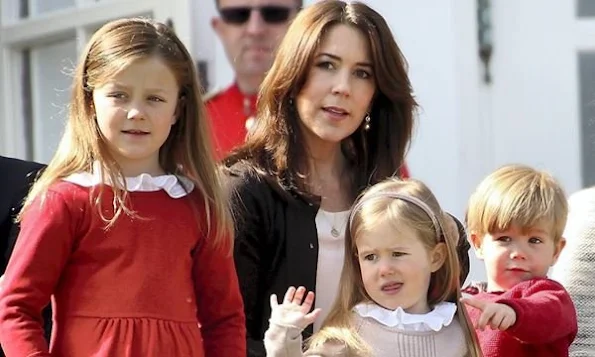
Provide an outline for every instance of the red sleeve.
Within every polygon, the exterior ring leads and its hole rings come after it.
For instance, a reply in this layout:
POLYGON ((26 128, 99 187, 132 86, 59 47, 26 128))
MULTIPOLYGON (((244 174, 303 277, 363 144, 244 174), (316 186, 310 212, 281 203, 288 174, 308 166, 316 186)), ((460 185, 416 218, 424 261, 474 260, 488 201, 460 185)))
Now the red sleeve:
POLYGON ((72 212, 61 193, 49 190, 43 203, 38 199, 32 203, 25 213, 15 248, 6 270, 0 295, 0 341, 7 356, 50 356, 43 329, 42 309, 47 306, 58 280, 71 252, 75 232, 72 212))
POLYGON ((505 331, 522 342, 532 344, 542 344, 549 343, 567 336, 574 338, 578 330, 576 311, 570 296, 561 284, 549 279, 537 279, 518 284, 513 288, 500 296, 495 302, 506 304, 513 308, 517 315, 516 323, 505 331))
POLYGON ((195 255, 193 272, 195 281, 195 293, 197 298, 198 312, 198 319, 200 323, 204 342, 205 356, 214 357, 246 357, 246 342, 244 309, 231 249, 231 242, 214 247, 211 239, 207 238, 200 245, 195 255))

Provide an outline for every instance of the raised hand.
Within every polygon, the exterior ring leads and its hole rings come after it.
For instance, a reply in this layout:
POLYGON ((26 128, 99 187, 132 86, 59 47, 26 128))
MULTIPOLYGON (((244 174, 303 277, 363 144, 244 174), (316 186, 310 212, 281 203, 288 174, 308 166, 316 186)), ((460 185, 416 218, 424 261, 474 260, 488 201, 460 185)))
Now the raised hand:
POLYGON ((483 331, 488 324, 492 330, 505 330, 512 326, 516 321, 516 312, 509 306, 505 304, 490 302, 473 298, 464 298, 460 300, 470 307, 478 309, 482 312, 474 327, 483 331))
POLYGON ((272 311, 271 314, 271 322, 281 325, 286 326, 296 327, 302 330, 312 323, 313 323, 320 313, 320 309, 315 309, 310 313, 314 299, 314 293, 309 291, 306 295, 306 289, 300 286, 297 290, 295 287, 290 287, 286 293, 282 303, 278 305, 278 300, 275 294, 271 294, 270 302, 272 311))

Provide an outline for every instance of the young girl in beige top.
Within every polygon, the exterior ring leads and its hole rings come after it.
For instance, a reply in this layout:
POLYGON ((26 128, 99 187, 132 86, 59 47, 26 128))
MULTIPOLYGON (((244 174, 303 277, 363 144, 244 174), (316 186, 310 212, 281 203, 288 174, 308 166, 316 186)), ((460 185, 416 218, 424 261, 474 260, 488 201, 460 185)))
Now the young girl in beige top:
POLYGON ((421 182, 414 180, 403 181, 390 179, 374 186, 361 196, 352 209, 346 234, 345 257, 338 296, 321 329, 308 343, 307 352, 302 352, 301 331, 314 321, 320 312, 319 308, 310 312, 314 299, 314 292, 306 292, 305 288, 289 288, 280 305, 275 295, 270 296, 272 311, 269 328, 265 335, 265 345, 268 357, 303 356, 446 357, 481 356, 475 334, 459 301, 461 295, 458 278, 460 269, 456 251, 457 228, 452 218, 443 212, 431 191, 421 182))

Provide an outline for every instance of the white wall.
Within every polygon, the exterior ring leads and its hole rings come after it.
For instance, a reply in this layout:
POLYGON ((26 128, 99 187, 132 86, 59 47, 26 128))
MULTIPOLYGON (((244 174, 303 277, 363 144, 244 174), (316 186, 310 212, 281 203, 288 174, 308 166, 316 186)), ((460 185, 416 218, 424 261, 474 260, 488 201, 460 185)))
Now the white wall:
MULTIPOLYGON (((473 188, 489 168, 481 158, 485 147, 478 138, 485 126, 479 118, 479 100, 480 69, 477 55, 475 13, 474 2, 455 0, 446 1, 420 0, 414 1, 375 0, 366 2, 386 17, 399 45, 410 65, 410 78, 421 110, 417 129, 407 160, 413 176, 427 183, 432 189, 445 209, 462 219, 467 199, 473 188)), ((484 279, 483 266, 473 257, 471 279, 484 279)))
POLYGON ((561 182, 569 194, 581 188, 581 172, 579 96, 578 73, 574 29, 578 23, 572 1, 546 0, 526 0, 522 1, 494 1, 495 35, 495 48, 493 68, 494 82, 491 91, 491 118, 493 134, 493 149, 492 154, 495 166, 512 161, 520 162, 551 171, 561 182))
POLYGON ((216 11, 215 0, 193 0, 193 13, 197 14, 195 24, 195 34, 194 43, 197 50, 194 52, 199 60, 207 60, 210 85, 210 89, 221 88, 228 86, 233 80, 233 72, 226 57, 221 43, 215 33, 212 29, 210 24, 212 17, 216 16, 216 11))

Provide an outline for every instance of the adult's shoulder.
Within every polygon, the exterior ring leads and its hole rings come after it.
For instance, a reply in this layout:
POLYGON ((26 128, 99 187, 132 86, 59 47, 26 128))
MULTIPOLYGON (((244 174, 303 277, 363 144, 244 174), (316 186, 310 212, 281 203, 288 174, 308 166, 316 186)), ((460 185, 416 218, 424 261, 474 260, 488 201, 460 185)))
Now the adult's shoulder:
POLYGON ((11 167, 16 169, 27 170, 31 170, 40 169, 46 165, 39 163, 32 161, 23 160, 21 159, 8 157, 4 156, 0 156, 0 165, 3 167, 11 167))
POLYGON ((20 180, 29 176, 34 176, 36 173, 38 171, 45 167, 45 165, 36 162, 23 160, 19 159, 0 156, 0 170, 5 178, 5 175, 10 174, 10 176, 20 180))
MULTIPOLYGON (((568 216, 563 236, 567 239, 567 245, 562 252, 561 260, 564 261, 569 253, 576 254, 585 254, 585 248, 593 252, 593 246, 592 242, 595 237, 595 187, 584 189, 571 195, 568 201, 569 207, 568 216)), ((568 260, 567 264, 574 264, 568 260)))
POLYGON ((227 166, 223 166, 222 168, 227 189, 231 191, 242 192, 244 191, 256 194, 263 191, 270 191, 270 186, 268 182, 271 179, 261 170, 260 170, 252 164, 246 161, 242 160, 227 166))
POLYGON ((595 209, 595 186, 588 188, 576 192, 570 196, 569 201, 570 209, 576 209, 580 207, 595 209))

